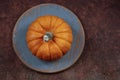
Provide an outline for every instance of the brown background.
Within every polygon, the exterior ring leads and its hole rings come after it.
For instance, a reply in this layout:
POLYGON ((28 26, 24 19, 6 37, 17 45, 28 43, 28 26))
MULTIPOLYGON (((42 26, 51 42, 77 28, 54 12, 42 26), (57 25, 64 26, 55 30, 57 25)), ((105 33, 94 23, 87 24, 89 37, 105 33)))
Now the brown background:
POLYGON ((49 0, 0 0, 0 80, 120 80, 120 0, 55 0, 57 1, 49 0), (85 47, 81 57, 80 58, 72 67, 62 72, 54 74, 45 74, 34 71, 28 68, 19 60, 14 51, 12 47, 12 32, 15 24, 20 15, 25 11, 30 8, 39 4, 44 3, 50 3, 48 2, 56 3, 64 6, 73 11, 78 17, 81 21, 83 25, 85 31, 86 41, 85 47))

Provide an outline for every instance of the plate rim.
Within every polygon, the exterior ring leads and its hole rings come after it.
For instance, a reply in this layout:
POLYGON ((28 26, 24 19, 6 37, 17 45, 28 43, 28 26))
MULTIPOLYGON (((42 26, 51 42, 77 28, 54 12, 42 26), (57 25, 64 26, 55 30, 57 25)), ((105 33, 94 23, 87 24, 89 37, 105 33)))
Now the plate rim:
POLYGON ((85 34, 84 29, 81 22, 80 21, 80 20, 75 13, 66 7, 65 7, 62 5, 54 3, 41 3, 43 4, 39 4, 30 8, 23 12, 17 20, 14 26, 12 33, 12 44, 14 51, 23 64, 29 68, 30 69, 34 70, 38 72, 45 73, 55 73, 63 71, 69 68, 75 64, 80 57, 84 49, 85 43, 85 34), (63 8, 68 11, 73 15, 75 16, 79 23, 81 27, 81 30, 83 34, 82 37, 83 35, 83 40, 81 52, 79 53, 78 58, 76 58, 73 62, 73 63, 66 67, 62 69, 54 71, 45 70, 37 69, 31 66, 31 65, 24 61, 20 55, 20 54, 17 50, 15 46, 14 39, 14 35, 16 32, 17 25, 21 18, 29 11, 33 9, 41 6, 45 6, 46 5, 53 5, 58 6, 62 8, 63 8))

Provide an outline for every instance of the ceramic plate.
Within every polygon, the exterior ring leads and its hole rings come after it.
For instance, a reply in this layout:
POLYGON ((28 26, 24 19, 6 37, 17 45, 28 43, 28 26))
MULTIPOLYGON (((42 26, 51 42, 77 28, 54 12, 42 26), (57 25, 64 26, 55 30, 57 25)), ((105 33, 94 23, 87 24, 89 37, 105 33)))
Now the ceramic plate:
POLYGON ((58 72, 64 70, 68 68, 76 62, 79 58, 82 52, 84 46, 85 40, 84 31, 80 21, 79 20, 74 13, 69 10, 66 8, 62 6, 55 4, 41 4, 39 5, 34 7, 28 10, 24 13, 22 15, 18 20, 16 23, 15 27, 13 31, 13 46, 15 51, 17 55, 24 64, 28 67, 34 70, 41 72, 47 73, 51 73, 58 72), (73 32, 73 40, 71 50, 64 56, 60 59, 55 61, 49 62, 41 60, 34 56, 32 54, 29 50, 27 46, 26 39, 26 34, 28 27, 32 21, 33 21, 38 17, 44 15, 54 15, 64 19, 71 27, 73 32))

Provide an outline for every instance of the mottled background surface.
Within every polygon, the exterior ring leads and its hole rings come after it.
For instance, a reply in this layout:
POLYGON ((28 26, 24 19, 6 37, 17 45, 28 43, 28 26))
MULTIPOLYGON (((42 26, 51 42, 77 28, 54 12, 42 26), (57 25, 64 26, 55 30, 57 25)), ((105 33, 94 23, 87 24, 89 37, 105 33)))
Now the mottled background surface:
POLYGON ((53 0, 4 0, 0 0, 0 80, 120 80, 120 0, 53 0), (12 47, 12 32, 15 24, 17 20, 22 13, 28 9, 42 3, 56 3, 64 6, 73 11, 78 17, 81 21, 83 25, 85 31, 86 41, 85 47, 81 57, 80 58, 72 67, 62 72, 54 74, 45 74, 34 71, 28 68, 19 60, 14 51, 12 47))

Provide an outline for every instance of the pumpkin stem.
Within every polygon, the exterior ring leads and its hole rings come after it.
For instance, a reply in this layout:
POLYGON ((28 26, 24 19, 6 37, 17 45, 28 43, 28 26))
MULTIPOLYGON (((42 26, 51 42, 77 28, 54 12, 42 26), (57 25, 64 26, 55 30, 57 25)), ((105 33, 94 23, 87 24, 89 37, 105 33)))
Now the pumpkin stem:
POLYGON ((46 43, 47 42, 53 38, 53 33, 51 32, 46 32, 44 36, 43 35, 43 39, 46 43))

